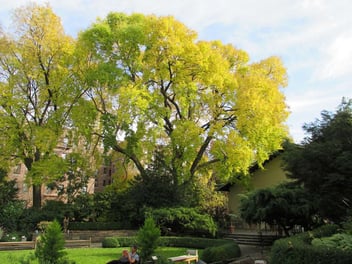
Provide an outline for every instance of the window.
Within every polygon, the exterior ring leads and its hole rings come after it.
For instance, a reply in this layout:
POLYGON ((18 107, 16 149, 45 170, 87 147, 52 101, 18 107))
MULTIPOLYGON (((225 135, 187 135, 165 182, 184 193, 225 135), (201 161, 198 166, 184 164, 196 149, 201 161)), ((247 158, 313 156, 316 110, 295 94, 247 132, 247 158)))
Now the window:
POLYGON ((28 187, 26 183, 23 183, 23 190, 22 188, 23 192, 28 192, 28 187))

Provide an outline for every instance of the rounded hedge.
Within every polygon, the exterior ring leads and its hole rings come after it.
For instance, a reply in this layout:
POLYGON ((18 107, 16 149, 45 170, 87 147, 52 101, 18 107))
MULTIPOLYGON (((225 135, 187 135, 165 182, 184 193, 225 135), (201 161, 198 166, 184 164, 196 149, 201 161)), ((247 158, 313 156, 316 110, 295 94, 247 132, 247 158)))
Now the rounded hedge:
POLYGON ((319 247, 311 245, 311 239, 334 235, 338 230, 338 226, 334 225, 325 225, 320 228, 294 236, 277 240, 276 240, 271 248, 270 257, 271 259, 270 264, 278 264, 283 263, 287 264, 310 263, 331 264, 329 263, 347 264, 351 263, 352 257, 352 251, 344 251, 336 248, 327 250, 325 247, 319 247))

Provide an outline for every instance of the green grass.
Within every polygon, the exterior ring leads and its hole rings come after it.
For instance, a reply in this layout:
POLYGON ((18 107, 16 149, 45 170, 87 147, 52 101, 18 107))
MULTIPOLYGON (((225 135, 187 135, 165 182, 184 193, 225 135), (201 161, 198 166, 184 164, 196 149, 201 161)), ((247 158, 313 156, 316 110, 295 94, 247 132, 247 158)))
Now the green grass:
MULTIPOLYGON (((99 263, 104 264, 110 260, 119 258, 121 256, 122 250, 128 248, 81 248, 77 249, 67 249, 66 251, 70 260, 74 260, 78 264, 95 264, 99 263)), ((20 263, 20 259, 29 256, 30 254, 34 254, 34 250, 18 250, 14 251, 0 251, 0 264, 16 264, 20 263)), ((160 256, 164 258, 181 255, 185 253, 186 248, 160 247, 159 247, 155 253, 155 255, 160 256)), ((31 264, 37 264, 37 261, 32 261, 31 264)))

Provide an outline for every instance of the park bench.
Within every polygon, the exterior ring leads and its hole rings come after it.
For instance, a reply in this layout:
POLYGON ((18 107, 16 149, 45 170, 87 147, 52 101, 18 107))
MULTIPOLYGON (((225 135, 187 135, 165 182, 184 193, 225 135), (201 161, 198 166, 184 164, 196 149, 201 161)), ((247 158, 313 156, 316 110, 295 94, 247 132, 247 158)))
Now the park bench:
POLYGON ((187 262, 187 264, 190 264, 193 260, 196 264, 198 261, 198 250, 194 250, 188 249, 190 250, 187 250, 185 255, 184 255, 173 257, 168 258, 169 261, 174 262, 187 262))

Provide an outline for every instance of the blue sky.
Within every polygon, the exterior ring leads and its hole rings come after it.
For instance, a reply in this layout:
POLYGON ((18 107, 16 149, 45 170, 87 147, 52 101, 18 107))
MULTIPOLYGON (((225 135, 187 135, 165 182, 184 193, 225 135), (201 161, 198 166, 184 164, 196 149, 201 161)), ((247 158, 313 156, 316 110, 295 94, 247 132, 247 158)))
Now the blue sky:
MULTIPOLYGON (((326 110, 334 112, 341 101, 342 97, 352 98, 352 1, 348 0, 204 0, 76 0, 38 0, 31 2, 44 3, 49 3, 57 15, 61 17, 66 32, 75 37, 79 31, 85 29, 99 17, 104 18, 108 12, 113 11, 124 12, 129 14, 135 12, 147 14, 166 15, 172 15, 199 34, 199 39, 206 40, 220 40, 224 43, 229 43, 246 51, 254 62, 275 55, 281 58, 288 71, 289 85, 283 90, 291 113, 287 123, 291 135, 298 144, 305 137, 301 125, 311 122, 320 117, 321 110, 326 110)), ((10 16, 13 9, 29 2, 24 0, 0 0, 0 22, 5 31, 9 25, 10 16)))

